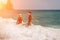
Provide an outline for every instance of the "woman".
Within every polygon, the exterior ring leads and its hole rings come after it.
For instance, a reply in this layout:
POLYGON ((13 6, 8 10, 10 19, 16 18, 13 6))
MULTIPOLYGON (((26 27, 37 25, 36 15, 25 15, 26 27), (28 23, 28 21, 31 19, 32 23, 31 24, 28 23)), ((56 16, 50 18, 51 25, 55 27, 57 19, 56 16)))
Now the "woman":
POLYGON ((18 15, 17 24, 22 24, 23 20, 22 14, 20 14, 18 15))
POLYGON ((30 10, 28 13, 28 24, 26 25, 31 26, 32 22, 32 12, 30 10))

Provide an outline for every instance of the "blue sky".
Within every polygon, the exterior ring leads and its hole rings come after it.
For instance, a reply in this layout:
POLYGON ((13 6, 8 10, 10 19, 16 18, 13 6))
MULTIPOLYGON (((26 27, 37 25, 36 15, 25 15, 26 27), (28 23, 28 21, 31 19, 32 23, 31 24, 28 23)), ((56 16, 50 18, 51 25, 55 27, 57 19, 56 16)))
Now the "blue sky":
POLYGON ((12 0, 13 4, 15 9, 25 9, 38 10, 59 10, 60 8, 60 0, 12 0))

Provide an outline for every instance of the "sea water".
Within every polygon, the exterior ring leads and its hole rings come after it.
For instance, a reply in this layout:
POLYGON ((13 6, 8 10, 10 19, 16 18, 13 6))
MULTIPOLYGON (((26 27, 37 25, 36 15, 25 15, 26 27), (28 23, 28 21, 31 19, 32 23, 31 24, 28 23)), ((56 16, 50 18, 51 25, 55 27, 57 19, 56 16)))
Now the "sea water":
POLYGON ((20 24, 16 24, 16 20, 15 20, 12 18, 6 18, 0 17, 0 40, 60 40, 60 29, 52 28, 47 28, 44 26, 38 25, 34 25, 28 26, 24 25, 25 23, 20 24), (52 34, 51 35, 51 33, 52 33, 52 34))
POLYGON ((34 21, 34 18, 33 20, 34 25, 35 24, 39 24, 40 25, 49 27, 60 28, 60 10, 32 10, 33 14, 33 17, 39 21, 39 22, 34 21))

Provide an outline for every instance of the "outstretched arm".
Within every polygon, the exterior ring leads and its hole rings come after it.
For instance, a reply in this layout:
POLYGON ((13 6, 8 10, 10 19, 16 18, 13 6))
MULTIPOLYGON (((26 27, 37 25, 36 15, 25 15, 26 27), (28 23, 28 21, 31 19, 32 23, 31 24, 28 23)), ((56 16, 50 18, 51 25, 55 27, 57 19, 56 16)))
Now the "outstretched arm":
POLYGON ((38 22, 40 21, 33 17, 31 18, 35 20, 34 21, 38 22))

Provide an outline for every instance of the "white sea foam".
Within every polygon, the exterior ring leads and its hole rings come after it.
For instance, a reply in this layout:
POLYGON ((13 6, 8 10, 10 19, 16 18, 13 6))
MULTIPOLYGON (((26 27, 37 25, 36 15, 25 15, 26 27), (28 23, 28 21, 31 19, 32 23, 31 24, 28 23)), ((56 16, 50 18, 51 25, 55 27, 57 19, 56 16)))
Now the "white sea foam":
POLYGON ((29 27, 24 24, 20 24, 18 25, 16 24, 16 20, 15 20, 11 18, 7 19, 5 18, 1 18, 0 16, 0 40, 60 40, 60 29, 48 28, 38 25, 34 25, 30 26, 29 27))

